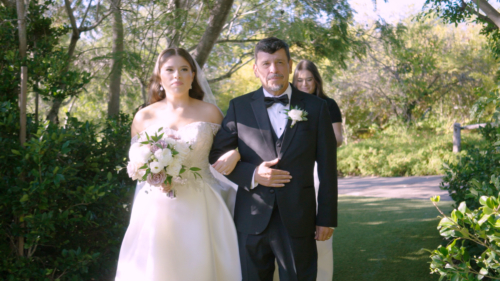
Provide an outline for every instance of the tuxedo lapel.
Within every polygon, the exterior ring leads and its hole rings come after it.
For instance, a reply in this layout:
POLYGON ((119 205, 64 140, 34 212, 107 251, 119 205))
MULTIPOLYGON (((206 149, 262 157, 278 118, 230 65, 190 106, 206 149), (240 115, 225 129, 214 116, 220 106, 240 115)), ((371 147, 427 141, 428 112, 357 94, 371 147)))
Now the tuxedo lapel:
POLYGON ((277 158, 276 152, 271 130, 272 130, 266 106, 265 107, 263 88, 258 89, 253 96, 253 100, 251 103, 252 109, 263 140, 269 151, 273 157, 271 160, 277 158))
MULTIPOLYGON (((292 122, 293 121, 289 119, 286 127, 284 133, 282 146, 278 156, 281 159, 284 154, 289 146, 294 136, 298 126, 298 122, 292 127, 294 128, 290 128, 292 122)), ((292 92, 290 104, 290 109, 297 107, 302 109, 303 110, 305 109, 303 99, 304 95, 305 94, 297 90, 292 86, 292 92)))

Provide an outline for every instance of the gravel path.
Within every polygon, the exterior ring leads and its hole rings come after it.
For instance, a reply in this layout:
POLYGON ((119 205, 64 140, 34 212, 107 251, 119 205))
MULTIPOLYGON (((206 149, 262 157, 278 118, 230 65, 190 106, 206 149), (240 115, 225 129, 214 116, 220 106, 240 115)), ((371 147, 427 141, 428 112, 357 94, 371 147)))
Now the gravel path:
POLYGON ((411 177, 357 177, 339 178, 338 182, 339 186, 339 194, 344 195, 358 196, 396 198, 409 199, 418 199, 429 200, 429 198, 435 195, 440 195, 442 201, 451 201, 451 197, 449 196, 447 191, 441 190, 439 186, 442 176, 415 176, 411 177))

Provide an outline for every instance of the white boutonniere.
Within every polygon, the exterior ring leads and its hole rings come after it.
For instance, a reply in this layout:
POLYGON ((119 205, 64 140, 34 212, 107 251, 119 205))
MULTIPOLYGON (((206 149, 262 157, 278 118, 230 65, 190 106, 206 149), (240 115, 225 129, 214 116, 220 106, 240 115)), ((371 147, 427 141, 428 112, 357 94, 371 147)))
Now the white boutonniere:
POLYGON ((294 128, 292 127, 298 122, 305 121, 309 120, 305 117, 309 114, 304 110, 303 110, 296 106, 297 107, 292 107, 291 109, 287 110, 285 110, 286 114, 287 115, 289 120, 292 120, 292 124, 291 124, 290 128, 294 128))

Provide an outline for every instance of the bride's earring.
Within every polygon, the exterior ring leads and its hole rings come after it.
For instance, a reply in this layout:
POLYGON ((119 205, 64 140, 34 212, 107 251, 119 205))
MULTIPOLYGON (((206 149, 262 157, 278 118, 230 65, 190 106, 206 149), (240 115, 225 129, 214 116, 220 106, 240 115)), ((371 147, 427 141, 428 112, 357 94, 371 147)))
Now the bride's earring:
POLYGON ((190 86, 190 89, 192 89, 192 83, 190 86))
POLYGON ((164 90, 161 84, 160 86, 160 91, 163 91, 164 90))

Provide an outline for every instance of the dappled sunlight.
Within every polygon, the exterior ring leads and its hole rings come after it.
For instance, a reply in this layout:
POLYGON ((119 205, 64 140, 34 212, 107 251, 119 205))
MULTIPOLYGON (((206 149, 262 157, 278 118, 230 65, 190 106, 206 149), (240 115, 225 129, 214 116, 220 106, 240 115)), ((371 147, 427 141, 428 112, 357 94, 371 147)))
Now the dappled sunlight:
POLYGON ((385 258, 382 258, 378 259, 368 259, 368 261, 382 261, 387 259, 385 258))
POLYGON ((354 221, 352 224, 373 225, 379 225, 387 223, 386 221, 375 221, 373 222, 358 223, 354 223, 354 221))
MULTIPOLYGON (((335 230, 333 247, 335 258, 335 280, 438 280, 429 274, 428 254, 423 248, 432 249, 441 244, 442 240, 437 230, 438 212, 429 200, 420 200, 362 197, 340 195, 339 200, 339 227, 335 230), (400 269, 405 268, 404 272, 395 272, 393 267, 396 263, 400 269), (426 279, 412 279, 411 275, 418 276, 426 276, 426 279), (362 265, 363 269, 361 271, 357 265, 362 265), (390 275, 390 279, 385 278, 390 275)), ((445 212, 451 209, 452 202, 441 202, 439 206, 445 212)))

